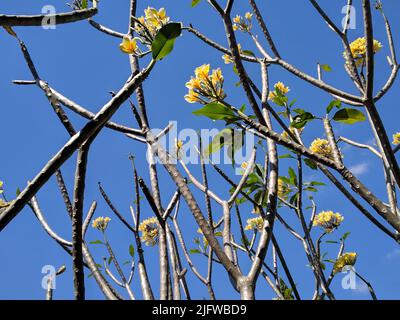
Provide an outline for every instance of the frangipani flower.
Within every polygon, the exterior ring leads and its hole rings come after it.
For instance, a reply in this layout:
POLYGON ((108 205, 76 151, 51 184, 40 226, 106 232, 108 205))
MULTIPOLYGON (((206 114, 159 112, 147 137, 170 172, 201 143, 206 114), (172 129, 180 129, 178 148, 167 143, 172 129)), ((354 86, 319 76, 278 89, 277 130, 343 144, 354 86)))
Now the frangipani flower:
MULTIPOLYGON (((233 57, 230 55, 226 54, 222 56, 222 60, 223 59, 225 64, 228 64, 233 63, 233 57)), ((242 53, 241 46, 240 44, 237 45, 238 49, 240 55, 242 53)))
MULTIPOLYGON (((350 51, 352 55, 352 56, 355 60, 357 66, 359 66, 363 64, 366 56, 367 48, 367 44, 366 39, 363 37, 357 39, 350 44, 350 51)), ((373 49, 374 53, 376 53, 381 50, 382 46, 382 45, 379 41, 375 40, 373 42, 373 49)), ((344 57, 346 58, 346 52, 343 53, 344 57)))
POLYGON ((243 32, 250 32, 250 31, 252 28, 252 16, 254 15, 249 12, 248 12, 246 13, 245 13, 244 17, 240 16, 241 15, 236 15, 233 19, 234 25, 233 23, 233 28, 235 31, 239 30, 243 32))
POLYGON ((400 143, 400 132, 393 134, 393 142, 391 142, 395 145, 399 145, 400 143))
POLYGON ((122 43, 120 44, 120 48, 122 52, 129 54, 136 54, 140 53, 137 43, 135 39, 131 39, 129 36, 125 36, 123 39, 122 43))
POLYGON ((259 216, 255 218, 251 218, 247 220, 247 225, 245 226, 245 230, 253 230, 262 231, 264 223, 264 219, 260 216, 259 216))
POLYGON ((108 217, 99 217, 92 222, 92 227, 99 230, 100 231, 104 232, 106 229, 108 225, 108 223, 112 220, 108 217))
POLYGON ((324 139, 320 139, 318 138, 313 141, 310 147, 311 152, 325 157, 331 159, 333 158, 332 151, 332 149, 330 145, 328 140, 324 139))
POLYGON ((198 102, 204 104, 214 101, 224 99, 226 95, 223 90, 223 85, 224 79, 220 68, 212 70, 210 75, 210 64, 204 64, 195 69, 195 77, 193 77, 185 84, 188 89, 188 93, 185 97, 185 100, 190 103, 194 103, 198 102))
POLYGON ((341 214, 337 213, 333 213, 333 211, 323 211, 316 216, 313 222, 313 226, 318 226, 324 229, 325 229, 325 231, 329 233, 338 228, 344 219, 344 218, 341 214))
POLYGON ((281 82, 277 82, 274 86, 274 91, 270 91, 269 94, 268 99, 272 101, 274 101, 277 96, 285 96, 290 90, 290 88, 286 86, 281 82))
POLYGON ((291 192, 290 185, 285 182, 282 178, 278 178, 278 197, 282 199, 287 200, 288 196, 290 193, 291 192))
POLYGON ((146 42, 151 44, 152 41, 156 35, 159 30, 170 21, 170 18, 168 17, 164 8, 161 8, 158 10, 152 7, 148 7, 148 8, 144 10, 145 16, 138 17, 133 30, 146 42))
POLYGON ((354 266, 356 262, 357 258, 357 253, 353 252, 348 252, 350 253, 345 253, 338 258, 335 263, 333 271, 335 274, 342 271, 345 266, 354 266))
POLYGON ((154 246, 158 243, 159 233, 159 226, 160 228, 158 221, 156 217, 152 217, 142 221, 139 226, 139 231, 143 232, 142 233, 142 237, 141 238, 144 243, 148 246, 154 246))

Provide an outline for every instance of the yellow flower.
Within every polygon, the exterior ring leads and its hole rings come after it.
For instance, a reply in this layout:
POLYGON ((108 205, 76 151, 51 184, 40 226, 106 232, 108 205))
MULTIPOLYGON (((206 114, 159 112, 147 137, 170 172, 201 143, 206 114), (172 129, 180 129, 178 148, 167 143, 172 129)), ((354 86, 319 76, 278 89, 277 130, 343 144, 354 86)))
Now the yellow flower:
POLYGON ((169 22, 170 18, 168 17, 164 8, 158 10, 149 6, 148 8, 144 10, 145 16, 139 17, 135 25, 134 29, 139 35, 147 44, 151 44, 152 39, 149 39, 148 35, 150 34, 151 38, 155 37, 159 29, 160 29, 169 22))
POLYGON ((248 163, 247 162, 243 162, 241 165, 241 168, 245 170, 247 169, 248 165, 248 163))
POLYGON ((167 22, 168 22, 168 18, 166 15, 166 10, 163 8, 159 9, 158 12, 155 8, 149 7, 143 12, 145 12, 146 22, 148 25, 149 23, 151 27, 158 29, 157 28, 163 27, 161 26, 167 22))
POLYGON ((192 90, 190 90, 188 94, 184 97, 187 102, 190 103, 194 103, 201 102, 201 99, 199 98, 199 94, 198 94, 192 90))
POLYGON ((191 90, 200 89, 201 89, 201 81, 199 79, 195 78, 191 78, 191 80, 186 83, 186 87, 191 90))
POLYGON ((253 14, 249 12, 246 12, 245 17, 246 19, 250 21, 252 18, 253 14))
POLYGON ((286 86, 281 82, 277 82, 274 86, 274 91, 270 91, 269 94, 268 99, 272 101, 278 96, 281 95, 286 95, 290 90, 290 88, 286 86))
POLYGON ((291 192, 290 185, 285 182, 282 178, 278 178, 278 197, 283 199, 286 200, 287 200, 288 196, 290 193, 291 192))
MULTIPOLYGON (((226 54, 222 56, 222 60, 223 59, 225 64, 229 64, 234 62, 232 61, 234 61, 232 56, 227 54, 226 54)), ((238 49, 240 55, 242 53, 241 46, 240 44, 237 45, 238 49)))
POLYGON ((195 77, 193 77, 185 84, 188 89, 188 94, 184 97, 187 102, 192 103, 201 102, 199 103, 205 104, 209 101, 213 101, 225 98, 225 94, 223 88, 224 79, 222 74, 221 69, 213 69, 210 75, 210 64, 205 64, 200 66, 195 69, 195 77))
POLYGON ((350 253, 345 253, 338 258, 335 263, 333 271, 335 274, 342 271, 345 266, 354 266, 356 262, 357 258, 357 253, 353 252, 348 252, 350 253))
POLYGON ((208 79, 210 68, 210 64, 203 64, 203 65, 196 68, 195 70, 195 74, 196 78, 198 78, 199 81, 208 79))
POLYGON ((324 228, 326 232, 331 233, 334 229, 338 228, 344 219, 344 217, 338 213, 334 213, 331 211, 323 211, 316 216, 313 222, 313 226, 318 226, 324 228))
POLYGON ((399 145, 400 143, 400 132, 396 133, 393 135, 393 142, 391 142, 395 145, 399 145))
POLYGON ((245 230, 253 230, 262 231, 264 223, 264 219, 260 216, 259 217, 253 218, 247 220, 247 225, 245 226, 245 230))
POLYGON ((236 15, 233 19, 233 22, 239 24, 240 23, 242 18, 241 17, 240 15, 236 15))
POLYGON ((108 223, 112 220, 108 217, 100 217, 96 219, 95 219, 92 224, 92 227, 99 230, 100 231, 105 231, 108 225, 108 223))
POLYGON ((224 79, 222 73, 221 69, 219 68, 214 70, 213 71, 211 76, 212 82, 214 86, 218 84, 218 83, 222 83, 224 79))
MULTIPOLYGON (((366 54, 367 49, 367 45, 366 40, 363 36, 363 38, 359 38, 354 41, 350 44, 350 51, 352 55, 352 56, 355 60, 357 66, 363 65, 366 54)), ((379 41, 375 40, 373 42, 373 49, 374 53, 376 53, 381 50, 382 46, 382 45, 379 41)), ((344 57, 346 57, 346 52, 343 53, 344 57)))
POLYGON ((326 139, 320 139, 318 138, 313 141, 310 147, 311 152, 331 159, 333 158, 332 153, 332 149, 329 143, 326 139))
POLYGON ((233 29, 236 30, 234 31, 239 30, 243 32, 248 32, 251 30, 252 26, 251 20, 252 18, 252 14, 249 12, 247 12, 244 17, 245 18, 241 17, 243 16, 237 15, 233 18, 234 25, 233 23, 233 29))
POLYGON ((135 39, 131 39, 129 36, 124 36, 123 41, 120 45, 120 49, 125 53, 130 54, 134 54, 138 53, 138 48, 137 43, 135 39))
POLYGON ((159 229, 159 225, 158 221, 156 217, 152 217, 142 221, 139 226, 139 231, 143 232, 142 233, 142 237, 141 238, 144 243, 148 246, 154 246, 158 243, 159 229))

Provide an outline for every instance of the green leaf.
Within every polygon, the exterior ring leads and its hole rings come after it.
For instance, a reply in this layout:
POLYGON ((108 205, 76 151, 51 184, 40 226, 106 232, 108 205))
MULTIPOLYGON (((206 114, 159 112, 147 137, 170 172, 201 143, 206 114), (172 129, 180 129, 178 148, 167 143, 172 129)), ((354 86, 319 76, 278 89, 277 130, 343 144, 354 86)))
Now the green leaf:
POLYGON ((192 254, 200 254, 201 253, 200 250, 196 249, 191 249, 188 251, 192 254))
POLYGON ((291 167, 289 167, 288 172, 289 172, 290 180, 290 184, 295 185, 293 186, 297 186, 297 176, 293 168, 291 167))
POLYGON ((347 232, 342 236, 341 240, 342 238, 343 241, 347 239, 347 238, 351 233, 352 232, 347 232))
POLYGON ((214 102, 206 105, 202 108, 193 112, 194 115, 201 116, 205 116, 213 120, 226 120, 226 121, 230 120, 239 119, 238 118, 232 110, 225 106, 216 102, 214 102))
POLYGON ((110 265, 113 259, 111 256, 108 258, 107 264, 110 265))
POLYGON ((88 1, 86 0, 82 0, 82 4, 81 5, 82 9, 87 9, 88 7, 88 1))
POLYGON ((279 156, 280 159, 284 159, 289 158, 293 159, 296 157, 294 157, 290 154, 286 154, 279 156))
POLYGON ((321 67, 324 71, 329 72, 333 71, 332 70, 332 68, 327 64, 322 64, 321 67))
POLYGON ((191 5, 191 7, 193 7, 197 6, 200 2, 202 0, 192 0, 191 5))
POLYGON ((329 105, 328 105, 326 109, 326 113, 329 114, 331 110, 335 107, 337 108, 341 108, 342 104, 341 101, 337 100, 332 100, 334 101, 331 101, 329 105))
POLYGON ((135 251, 134 246, 131 244, 129 247, 129 253, 132 258, 134 257, 135 251))
POLYGON ((97 240, 89 242, 91 244, 102 244, 104 243, 100 240, 97 240))
POLYGON ((232 128, 226 128, 221 130, 218 134, 214 136, 212 141, 204 150, 204 156, 209 157, 210 155, 215 153, 222 149, 225 145, 228 149, 227 150, 228 155, 233 162, 234 158, 234 154, 243 146, 244 142, 244 132, 241 130, 236 130, 232 128))
POLYGON ((289 125, 294 128, 299 129, 303 128, 307 123, 315 119, 315 116, 308 112, 304 112, 304 113, 299 114, 294 117, 292 123, 289 125))
POLYGON ((255 52, 253 52, 249 50, 242 50, 241 53, 248 56, 256 57, 254 53, 255 52))
POLYGON ((345 108, 340 110, 334 115, 333 120, 339 122, 347 124, 353 124, 359 122, 365 121, 366 119, 365 115, 359 110, 355 109, 347 108, 345 108))
POLYGON ((318 168, 317 164, 312 160, 310 159, 304 159, 304 163, 310 168, 313 170, 317 170, 318 168))
POLYGON ((180 23, 169 23, 162 27, 159 31, 151 45, 153 60, 161 60, 170 53, 173 49, 174 43, 176 38, 180 36, 182 27, 180 23))

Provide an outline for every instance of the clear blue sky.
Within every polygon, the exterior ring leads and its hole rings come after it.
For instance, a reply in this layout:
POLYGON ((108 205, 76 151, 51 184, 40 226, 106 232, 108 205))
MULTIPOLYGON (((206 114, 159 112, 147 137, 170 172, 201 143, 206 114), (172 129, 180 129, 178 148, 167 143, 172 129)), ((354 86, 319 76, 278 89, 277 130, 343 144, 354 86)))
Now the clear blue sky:
MULTIPOLYGON (((42 92, 35 86, 17 87, 10 82, 15 79, 30 79, 30 74, 15 40, 0 29, 1 56, 0 63, 0 129, 1 135, 0 180, 4 181, 6 193, 12 199, 18 186, 23 188, 35 175, 55 152, 67 141, 68 136, 56 117, 42 92)), ((118 48, 119 40, 100 33, 85 22, 60 26, 48 32, 40 28, 15 28, 20 37, 26 42, 42 78, 60 92, 96 113, 110 97, 108 91, 119 89, 130 74, 127 58, 118 48)), ((225 86, 229 101, 239 106, 246 102, 241 88, 233 86, 237 80, 231 66, 224 65, 220 53, 205 46, 190 34, 185 33, 178 40, 172 54, 158 64, 144 86, 151 125, 157 128, 164 128, 170 119, 178 121, 178 128, 222 128, 222 124, 196 117, 190 113, 196 108, 184 101, 185 83, 190 77, 194 68, 204 63, 211 63, 212 67, 221 67, 226 78, 225 86)), ((0 299, 43 299, 45 294, 41 286, 41 270, 44 265, 67 265, 67 271, 58 279, 55 299, 69 299, 73 297, 71 259, 43 230, 27 207, 0 235, 0 299)), ((341 88, 353 89, 342 68, 343 63, 341 43, 316 13, 308 1, 283 0, 279 1, 265 0, 260 6, 283 58, 307 72, 316 75, 316 62, 329 64, 334 71, 325 75, 326 82, 341 88)), ((95 216, 110 215, 112 219, 109 230, 109 237, 120 261, 128 260, 128 246, 134 242, 131 234, 121 226, 102 200, 97 189, 97 182, 101 181, 116 206, 130 219, 129 208, 133 200, 133 187, 128 154, 136 154, 140 173, 147 181, 145 151, 143 146, 109 130, 104 130, 93 145, 89 163, 86 196, 86 211, 92 199, 100 202, 95 216)), ((379 298, 393 299, 400 297, 399 286, 400 248, 372 225, 331 186, 322 188, 316 197, 319 210, 332 210, 341 212, 345 217, 343 225, 330 239, 337 238, 346 231, 351 231, 346 250, 358 252, 357 270, 372 283, 379 298)), ((148 5, 166 8, 171 19, 193 25, 207 35, 226 46, 226 41, 220 19, 204 0, 196 9, 190 8, 190 0, 139 1, 139 13, 148 5)), ((276 234, 302 296, 309 299, 312 295, 314 284, 301 245, 277 224, 276 234)), ((297 105, 321 116, 331 99, 328 95, 286 73, 277 67, 272 67, 270 76, 273 82, 281 80, 291 87, 290 98, 298 98, 297 105)), ((379 162, 367 152, 344 147, 345 163, 359 173, 362 181, 385 200, 382 168, 379 162)), ((47 220, 59 234, 70 240, 70 225, 54 177, 37 195, 47 220)), ((96 21, 121 32, 127 31, 129 1, 102 0, 96 21)), ((27 14, 39 13, 44 5, 54 4, 58 12, 67 11, 65 1, 31 0, 3 0, 0 4, 0 13, 27 14)), ((398 130, 399 81, 378 106, 390 135, 398 130)), ((374 11, 375 37, 383 43, 383 49, 377 56, 376 87, 384 84, 389 73, 385 57, 389 53, 381 17, 374 11)), ((366 123, 352 126, 336 126, 337 133, 364 143, 371 143, 372 136, 366 123)), ((218 266, 214 271, 216 298, 239 298, 218 266)), ((393 0, 385 0, 384 4, 386 13, 391 22, 398 51, 400 2, 393 0)), ((369 299, 369 295, 361 285, 358 290, 346 291, 340 288, 340 274, 332 286, 337 298, 369 299)), ((154 292, 158 289, 158 260, 156 248, 148 248, 146 254, 154 292)), ((194 219, 184 205, 180 213, 187 244, 191 246, 190 235, 195 233, 194 219)), ((341 9, 346 1, 319 1, 339 24, 342 18, 341 9)), ((164 170, 160 168, 163 204, 167 204, 175 188, 164 170)), ((188 271, 192 295, 198 298, 208 297, 206 288, 188 271)), ((135 127, 128 105, 124 105, 115 116, 115 120, 135 127)), ((306 129, 304 138, 308 143, 323 134, 322 126, 316 122, 306 129)), ((226 197, 228 189, 215 174, 210 173, 211 186, 219 195, 226 197)), ((95 299, 103 297, 94 280, 88 279, 86 285, 87 298, 95 299)), ((75 162, 74 157, 63 166, 63 172, 71 191, 75 162)), ((357 28, 348 32, 352 40, 362 35, 362 19, 360 7, 357 7, 357 28)), ((257 289, 257 298, 269 299, 274 296, 265 282, 260 282, 257 289)), ((246 1, 237 1, 232 13, 242 14, 249 10, 246 1)), ((256 52, 256 47, 246 38, 239 34, 242 47, 256 52)), ((99 261, 105 254, 104 248, 92 246, 92 251, 99 261)), ((306 179, 325 181, 323 176, 307 170, 306 179)), ((69 112, 76 128, 80 128, 85 121, 69 112)), ((259 84, 258 67, 249 64, 248 69, 259 84)), ((94 240, 100 237, 97 231, 89 230, 87 240, 94 240)), ((201 264, 200 270, 205 273, 204 259, 194 256, 193 260, 201 264)), ((291 221, 293 213, 283 208, 280 213, 291 221)), ((250 207, 242 211, 245 219, 251 216, 250 207)), ((134 290, 140 298, 139 282, 135 280, 134 290)), ((145 205, 142 215, 151 216, 150 211, 145 205)), ((219 216, 220 208, 214 205, 215 215, 219 216)), ((280 174, 286 173, 287 161, 280 174)), ((199 174, 198 168, 193 168, 194 173, 199 174)), ((243 270, 249 266, 243 261, 243 270)))

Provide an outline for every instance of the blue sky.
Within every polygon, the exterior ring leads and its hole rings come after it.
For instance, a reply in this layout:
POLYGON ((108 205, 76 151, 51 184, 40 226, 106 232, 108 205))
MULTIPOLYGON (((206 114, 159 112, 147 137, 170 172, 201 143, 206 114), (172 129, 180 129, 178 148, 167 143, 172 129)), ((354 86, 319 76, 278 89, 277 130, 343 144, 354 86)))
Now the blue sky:
MULTIPOLYGON (((101 34, 86 22, 59 26, 54 30, 44 30, 40 28, 16 28, 17 33, 26 42, 42 78, 49 82, 50 86, 94 112, 98 111, 110 97, 108 91, 118 90, 130 74, 127 56, 120 52, 118 39, 101 34)), ((18 187, 23 188, 35 175, 55 152, 67 141, 68 136, 51 109, 46 98, 38 88, 33 86, 15 86, 10 82, 15 79, 30 79, 30 74, 15 40, 4 31, 0 31, 1 54, 0 65, 0 129, 1 135, 0 180, 4 181, 7 196, 11 199, 18 187)), ((205 46, 191 34, 185 33, 177 41, 173 53, 157 65, 144 86, 151 125, 155 128, 163 128, 171 121, 177 120, 178 129, 222 128, 224 124, 191 115, 198 106, 187 104, 183 98, 186 92, 185 84, 197 66, 209 62, 213 68, 221 67, 226 78, 225 87, 230 102, 239 106, 246 102, 241 88, 234 87, 237 80, 231 66, 224 65, 220 53, 205 46)), ((69 299, 73 297, 71 259, 58 245, 45 234, 29 208, 25 208, 20 214, 0 235, 0 299, 43 299, 45 294, 41 286, 43 265, 67 265, 67 271, 57 280, 56 299, 69 299)), ((316 75, 316 62, 329 64, 334 71, 325 75, 325 81, 356 94, 343 69, 342 47, 339 40, 316 13, 308 1, 283 0, 279 1, 267 0, 260 6, 283 58, 309 74, 316 75)), ((112 215, 101 198, 96 183, 101 182, 116 206, 130 219, 129 208, 133 200, 131 165, 127 157, 131 153, 136 155, 140 173, 147 182, 145 147, 109 130, 104 130, 93 145, 89 161, 85 209, 95 199, 99 203, 96 215, 110 215, 113 219, 109 229, 109 238, 121 262, 129 258, 128 247, 134 241, 132 236, 112 215)), ((346 217, 342 227, 328 238, 336 239, 346 231, 351 232, 345 249, 359 253, 356 269, 372 283, 379 298, 394 299, 399 298, 399 286, 400 248, 373 226, 334 188, 328 185, 322 188, 316 197, 318 209, 339 211, 346 217)), ((171 19, 192 25, 222 44, 226 45, 222 22, 205 1, 192 10, 189 0, 139 1, 139 12, 149 5, 156 7, 165 7, 171 19)), ((314 283, 301 245, 277 224, 276 234, 302 296, 309 299, 312 295, 314 283)), ((270 72, 271 82, 284 81, 291 89, 290 98, 297 98, 297 105, 321 116, 331 100, 330 96, 276 67, 272 67, 270 72)), ((344 147, 345 161, 348 166, 359 173, 362 181, 386 201, 383 180, 383 174, 379 161, 367 152, 344 147)), ((70 240, 70 226, 55 180, 51 179, 38 195, 39 202, 49 222, 60 235, 70 240)), ((102 0, 95 20, 115 30, 127 32, 129 1, 102 0)), ((3 0, 0 4, 0 13, 29 14, 39 13, 44 5, 52 4, 60 12, 69 10, 64 1, 38 0, 3 0)), ((378 107, 390 135, 398 130, 399 81, 380 103, 378 107)), ((381 16, 374 11, 375 37, 385 45, 377 57, 376 89, 384 84, 390 72, 385 57, 389 52, 381 16)), ((340 125, 335 127, 336 133, 364 143, 371 143, 372 135, 366 122, 352 126, 340 125)), ((215 267, 215 289, 217 298, 238 299, 222 270, 215 267)), ((400 8, 400 2, 393 0, 383 1, 386 13, 391 22, 395 41, 399 39, 400 21, 396 15, 400 8)), ((363 285, 352 291, 340 288, 341 275, 332 284, 337 298, 370 299, 363 285)), ((156 248, 147 248, 146 255, 154 292, 158 289, 158 260, 156 248)), ((188 247, 196 230, 192 216, 183 205, 180 215, 188 247)), ((320 0, 321 4, 338 24, 342 18, 341 9, 346 1, 320 0)), ((162 185, 162 202, 166 205, 175 188, 161 166, 160 177, 162 185)), ((210 170, 211 187, 222 197, 227 197, 229 188, 210 170)), ((324 136, 321 123, 312 123, 305 132, 304 139, 309 144, 314 138, 324 136)), ((128 105, 123 105, 113 120, 135 127, 128 105)), ((207 291, 189 271, 192 296, 199 298, 207 297, 207 291)), ((70 190, 73 182, 75 159, 71 158, 62 169, 70 190)), ((87 279, 87 299, 103 298, 93 279, 87 279)), ((356 29, 349 31, 350 40, 362 36, 362 15, 358 5, 356 29)), ((258 298, 269 299, 274 296, 265 282, 260 282, 256 293, 258 298)), ((232 13, 242 14, 249 10, 246 1, 237 1, 232 13)), ((244 35, 237 35, 242 47, 256 52, 254 45, 244 35)), ((313 171, 306 171, 305 180, 326 181, 322 175, 313 171)), ((260 84, 258 66, 246 65, 253 78, 260 84)), ((99 262, 105 254, 104 249, 98 246, 90 246, 99 262)), ((68 113, 77 129, 86 122, 74 114, 68 113)), ((193 256, 194 261, 200 264, 200 271, 206 272, 204 258, 193 256)), ((293 213, 283 208, 279 213, 293 222, 293 213)), ((87 237, 90 241, 101 237, 95 230, 89 230, 87 237)), ((279 173, 285 174, 291 160, 286 160, 279 173)), ((139 281, 134 281, 133 289, 140 298, 139 281)), ((245 207, 243 211, 244 219, 251 217, 250 208, 245 207)), ((143 216, 151 216, 150 209, 144 205, 143 216)), ((328 243, 326 250, 333 256, 335 252, 328 243)), ((242 269, 247 270, 248 264, 243 256, 242 269)), ((215 215, 220 216, 220 208, 214 205, 215 215)), ((198 168, 192 165, 193 172, 200 177, 198 168)), ((233 174, 231 167, 226 165, 227 171, 233 174)))

